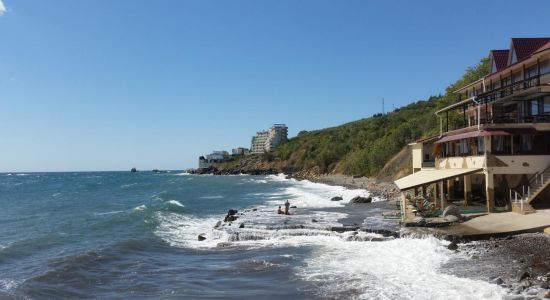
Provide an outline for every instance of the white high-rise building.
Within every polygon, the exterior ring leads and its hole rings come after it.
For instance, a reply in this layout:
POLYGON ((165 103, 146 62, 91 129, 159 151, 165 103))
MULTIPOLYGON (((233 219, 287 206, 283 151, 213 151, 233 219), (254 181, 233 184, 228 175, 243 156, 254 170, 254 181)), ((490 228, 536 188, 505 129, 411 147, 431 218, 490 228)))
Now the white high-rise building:
POLYGON ((269 130, 256 132, 258 133, 252 138, 251 145, 250 154, 256 154, 263 153, 271 150, 280 143, 288 140, 287 136, 288 134, 288 127, 283 124, 274 124, 269 130))

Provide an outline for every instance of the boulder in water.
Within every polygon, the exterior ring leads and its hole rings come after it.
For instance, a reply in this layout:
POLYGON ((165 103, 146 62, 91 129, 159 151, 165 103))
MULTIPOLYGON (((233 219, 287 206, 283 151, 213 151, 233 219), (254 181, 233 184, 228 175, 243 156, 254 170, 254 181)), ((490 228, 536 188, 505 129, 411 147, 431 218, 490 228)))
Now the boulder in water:
POLYGON ((206 240, 206 238, 205 234, 199 234, 198 237, 198 241, 202 241, 206 240))
POLYGON ((297 209, 296 208, 298 207, 296 206, 291 206, 289 208, 297 209))
POLYGON ((137 172, 137 169, 135 167, 131 169, 131 172, 137 172))
POLYGON ((367 197, 357 196, 353 198, 352 198, 349 203, 370 203, 372 202, 372 198, 371 196, 367 197))
POLYGON ((337 197, 333 197, 332 196, 331 201, 342 201, 343 199, 343 197, 339 196, 335 196, 337 197))
POLYGON ((239 228, 245 228, 244 222, 243 224, 242 222, 239 226, 239 228))
POLYGON ((223 221, 218 221, 214 227, 215 228, 219 228, 221 226, 222 222, 223 221))
POLYGON ((224 217, 224 222, 230 222, 234 221, 239 217, 236 215, 238 212, 238 211, 234 209, 230 209, 227 214, 225 218, 224 217))
POLYGON ((458 249, 458 246, 456 242, 454 241, 453 241, 446 247, 450 250, 454 250, 453 251, 458 249))

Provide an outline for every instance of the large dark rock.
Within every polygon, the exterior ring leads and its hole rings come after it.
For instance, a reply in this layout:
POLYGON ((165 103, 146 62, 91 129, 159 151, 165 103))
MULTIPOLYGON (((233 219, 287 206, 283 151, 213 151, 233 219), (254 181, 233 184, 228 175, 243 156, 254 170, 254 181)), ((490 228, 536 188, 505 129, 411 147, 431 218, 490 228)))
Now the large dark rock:
POLYGON ((454 241, 453 241, 446 247, 450 250, 454 251, 458 249, 458 246, 456 242, 454 241))
POLYGON ((230 222, 234 221, 239 218, 238 217, 236 214, 238 213, 238 211, 234 209, 230 209, 227 214, 225 218, 224 217, 224 222, 230 222))
POLYGON ((333 197, 332 196, 331 201, 340 201, 344 199, 340 196, 335 196, 337 197, 333 197))
POLYGON ((238 216, 234 215, 228 215, 224 218, 224 222, 230 222, 234 221, 238 219, 238 216))
POLYGON ((370 203, 372 202, 372 198, 371 196, 367 197, 356 196, 350 200, 350 203, 370 203))
POLYGON ((205 234, 199 234, 198 237, 198 241, 202 241, 206 240, 206 238, 205 234))

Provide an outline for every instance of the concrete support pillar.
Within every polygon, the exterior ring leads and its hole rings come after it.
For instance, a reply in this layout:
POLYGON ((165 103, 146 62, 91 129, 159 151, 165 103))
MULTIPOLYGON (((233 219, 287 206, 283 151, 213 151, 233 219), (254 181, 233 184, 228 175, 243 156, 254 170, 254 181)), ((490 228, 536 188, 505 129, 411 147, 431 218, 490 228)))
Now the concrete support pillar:
POLYGON ((427 190, 428 186, 425 185, 421 187, 421 193, 424 198, 427 199, 427 190))
POLYGON ((441 194, 440 190, 439 183, 435 182, 437 183, 434 183, 434 203, 435 207, 439 207, 439 203, 440 203, 438 199, 440 194, 441 194))
POLYGON ((409 219, 408 218, 407 201, 406 196, 404 192, 401 192, 400 198, 401 204, 401 221, 404 222, 409 219))
POLYGON ((471 175, 465 175, 464 178, 464 205, 469 205, 470 202, 472 197, 471 180, 471 175))
POLYGON ((440 181, 440 192, 441 196, 440 203, 440 207, 443 211, 447 205, 447 200, 445 196, 444 185, 444 181, 440 181))
POLYGON ((494 178, 493 174, 486 170, 485 175, 485 188, 487 204, 487 211, 489 212, 493 212, 494 210, 494 178))

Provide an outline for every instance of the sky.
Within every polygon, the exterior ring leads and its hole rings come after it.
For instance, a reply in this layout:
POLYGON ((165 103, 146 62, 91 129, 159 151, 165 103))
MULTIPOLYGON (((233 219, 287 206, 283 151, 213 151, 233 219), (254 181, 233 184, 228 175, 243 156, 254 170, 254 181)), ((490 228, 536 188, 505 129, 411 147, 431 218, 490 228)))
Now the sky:
POLYGON ((128 170, 133 167, 140 169, 183 169, 197 166, 197 157, 213 150, 228 150, 240 146, 249 147, 251 136, 275 123, 287 123, 291 138, 300 131, 332 127, 381 112, 383 98, 387 110, 443 93, 448 85, 460 78, 466 68, 475 64, 492 49, 507 48, 512 37, 550 36, 550 0, 532 0, 519 7, 516 1, 442 1, 438 0, 402 1, 249 0, 215 1, 160 0, 156 1, 119 0, 71 1, 0 0, 0 172, 128 170))

